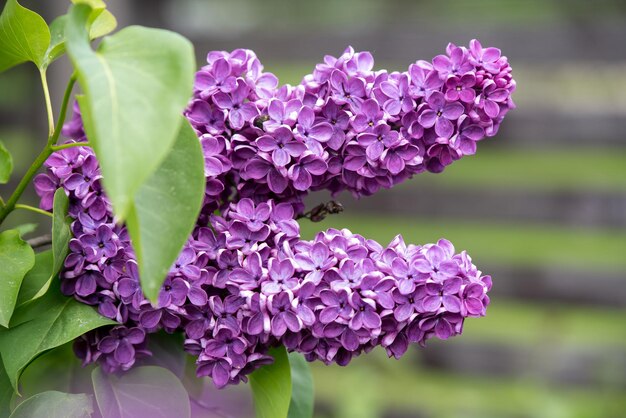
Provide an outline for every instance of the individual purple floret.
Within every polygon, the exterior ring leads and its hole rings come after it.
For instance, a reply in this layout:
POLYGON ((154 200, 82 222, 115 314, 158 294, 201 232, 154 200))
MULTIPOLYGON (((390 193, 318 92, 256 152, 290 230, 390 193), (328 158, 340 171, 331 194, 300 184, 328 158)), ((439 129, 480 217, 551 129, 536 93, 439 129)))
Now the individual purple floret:
MULTIPOLYGON (((253 51, 209 52, 206 65, 196 75, 194 94, 185 114, 196 131, 204 153, 206 184, 204 204, 195 228, 167 276, 154 306, 142 295, 135 256, 125 226, 117 224, 102 186, 99 166, 91 147, 74 147, 55 152, 46 162, 47 170, 34 181, 42 209, 51 210, 54 191, 61 186, 69 196, 72 238, 61 275, 61 292, 93 307, 121 325, 91 331, 76 340, 75 351, 85 364, 99 362, 107 372, 129 370, 138 358, 151 355, 147 349, 148 334, 161 330, 185 334, 184 350, 197 357, 197 375, 210 376, 218 387, 247 380, 247 374, 272 361, 267 351, 278 344, 304 354, 307 359, 346 365, 354 357, 380 345, 396 359, 405 353, 410 343, 424 344, 431 338, 446 339, 461 333, 465 317, 485 316, 492 279, 481 274, 465 251, 458 253, 447 240, 421 246, 407 245, 399 235, 386 247, 344 229, 328 229, 309 241, 301 239, 297 220, 304 212, 303 198, 309 191, 326 190, 336 193, 347 189, 359 198, 390 187, 424 171, 440 172, 459 158, 476 153, 476 142, 495 134, 506 113, 514 107, 510 95, 516 88, 507 59, 496 48, 484 48, 474 39, 468 48, 448 44, 447 53, 429 61, 417 61, 405 72, 374 71, 372 54, 347 48, 339 58, 328 56, 297 86, 279 86, 275 76, 264 71, 253 51)), ((74 142, 86 142, 79 109, 75 105, 73 119, 64 127, 64 134, 74 142)))
POLYGON ((121 325, 108 329, 105 335, 102 329, 96 330, 79 337, 74 344, 74 351, 77 356, 82 359, 85 365, 97 361, 103 368, 106 372, 111 373, 118 371, 128 371, 134 364, 137 359, 152 355, 147 349, 146 331, 139 327, 135 327, 129 328, 121 325))

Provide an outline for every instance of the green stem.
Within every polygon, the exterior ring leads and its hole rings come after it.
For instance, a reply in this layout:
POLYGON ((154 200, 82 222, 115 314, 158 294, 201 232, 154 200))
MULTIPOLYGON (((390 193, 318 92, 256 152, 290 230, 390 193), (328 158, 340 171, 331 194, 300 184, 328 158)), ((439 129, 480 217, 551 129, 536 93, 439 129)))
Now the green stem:
POLYGON ((20 181, 14 192, 7 201, 5 205, 0 212, 0 225, 4 220, 13 210, 18 200, 39 169, 51 154, 52 150, 47 145, 37 157, 24 176, 20 181))
MULTIPOLYGON (((67 85, 56 126, 53 126, 48 138, 46 146, 36 158, 4 206, 0 210, 0 225, 6 218, 16 207, 18 201, 24 191, 43 164, 54 151, 53 147, 59 138, 66 115, 69 101, 76 78, 74 74, 70 79, 67 85)), ((49 104, 50 100, 45 72, 41 71, 41 75, 46 99, 46 106, 48 110, 48 115, 50 122, 52 119, 52 106, 49 104)))
POLYGON ((54 133, 50 137, 48 141, 48 145, 51 146, 55 145, 59 137, 62 130, 63 124, 65 121, 69 102, 74 85, 76 81, 76 74, 74 73, 70 78, 66 87, 63 98, 57 123, 54 129, 54 133))
POLYGON ((53 214, 49 212, 29 205, 19 204, 15 204, 15 209, 22 209, 31 211, 40 214, 50 217, 53 217, 53 214))
POLYGON ((69 148, 83 146, 90 146, 90 142, 78 142, 74 143, 68 143, 59 145, 55 145, 51 146, 52 151, 57 151, 69 148))
POLYGON ((54 134, 55 130, 54 123, 54 119, 52 107, 48 85, 47 79, 46 70, 40 70, 41 81, 44 93, 46 107, 48 120, 49 131, 48 136, 50 137, 54 134))

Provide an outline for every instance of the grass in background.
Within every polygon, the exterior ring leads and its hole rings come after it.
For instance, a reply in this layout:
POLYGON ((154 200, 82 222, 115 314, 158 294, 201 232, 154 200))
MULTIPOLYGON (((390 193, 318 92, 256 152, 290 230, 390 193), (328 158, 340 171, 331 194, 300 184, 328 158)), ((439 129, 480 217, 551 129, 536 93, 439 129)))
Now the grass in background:
POLYGON ((411 358, 411 353, 399 361, 387 359, 383 351, 377 350, 369 354, 358 358, 346 368, 316 364, 313 369, 318 398, 328 405, 332 403, 336 418, 373 418, 382 417, 385 411, 407 412, 407 416, 417 415, 432 418, 498 418, 509 417, 542 418, 619 418, 626 405, 626 398, 619 389, 557 387, 530 377, 509 378, 465 376, 422 369, 411 358))
POLYGON ((611 19, 624 13, 624 6, 618 1, 551 0, 509 0, 505 1, 489 0, 450 0, 446 1, 428 0, 381 1, 377 0, 319 0, 315 2, 286 2, 282 0, 266 0, 262 2, 246 0, 234 0, 227 2, 200 0, 172 4, 170 13, 180 27, 189 31, 189 25, 205 36, 209 31, 224 36, 219 30, 231 32, 268 27, 278 35, 295 30, 305 31, 333 29, 340 25, 347 31, 365 28, 381 30, 381 25, 392 25, 420 33, 419 26, 442 25, 465 26, 471 24, 489 27, 497 26, 546 25, 564 22, 584 23, 590 19, 611 19))
POLYGON ((444 237, 453 242, 458 250, 466 249, 477 264, 491 263, 574 268, 581 268, 586 270, 621 271, 626 270, 626 232, 613 230, 578 230, 564 227, 467 222, 439 220, 426 221, 390 216, 376 216, 342 214, 331 216, 319 223, 301 221, 302 236, 306 239, 312 238, 316 232, 331 228, 347 228, 368 238, 373 239, 384 245, 391 241, 396 234, 401 233, 407 243, 422 244, 432 242, 444 237))
POLYGON ((563 305, 558 303, 548 304, 531 303, 505 299, 494 299, 489 307, 487 317, 469 319, 465 322, 463 340, 489 342, 532 348, 549 342, 553 346, 585 348, 612 348, 626 350, 626 310, 620 309, 596 308, 563 305))
MULTIPOLYGON (((464 158, 447 167, 443 173, 418 175, 414 180, 403 183, 397 188, 409 188, 420 182, 432 184, 451 185, 462 187, 470 186, 484 188, 494 187, 510 189, 541 191, 575 191, 583 194, 586 190, 593 192, 626 192, 626 152, 622 150, 600 150, 588 149, 564 150, 560 149, 524 150, 494 149, 491 143, 482 143, 476 155, 464 158), (480 149, 482 144, 484 149, 480 149)), ((497 141, 497 139, 485 139, 485 141, 497 141)))

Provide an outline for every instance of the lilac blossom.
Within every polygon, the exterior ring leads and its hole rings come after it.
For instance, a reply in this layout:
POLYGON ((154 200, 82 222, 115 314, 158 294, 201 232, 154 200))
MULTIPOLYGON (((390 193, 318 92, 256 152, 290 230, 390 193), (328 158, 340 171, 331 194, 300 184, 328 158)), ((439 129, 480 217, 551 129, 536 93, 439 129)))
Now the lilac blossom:
POLYGON ((415 104, 409 93, 409 76, 403 73, 396 82, 386 81, 381 82, 380 87, 381 92, 389 99, 383 103, 383 107, 388 114, 395 116, 403 112, 405 113, 413 109, 415 104))
POLYGON ((221 92, 216 93, 213 98, 217 106, 220 108, 228 111, 228 120, 233 129, 241 129, 245 123, 248 122, 258 114, 258 109, 253 103, 245 101, 249 93, 249 88, 243 81, 239 80, 237 82, 237 87, 229 94, 221 92))
MULTIPOLYGON (((482 275, 465 252, 457 253, 447 240, 421 246, 407 245, 399 236, 385 247, 345 229, 329 229, 308 240, 301 239, 297 218, 305 212, 304 197, 311 190, 327 190, 334 194, 346 190, 358 197, 388 188, 426 170, 437 172, 456 159, 475 153, 477 141, 496 132, 506 113, 515 106, 510 96, 516 87, 507 59, 496 48, 484 48, 475 40, 468 48, 449 44, 446 55, 435 57, 432 62, 417 61, 402 73, 375 72, 372 54, 347 48, 340 57, 327 56, 298 86, 278 86, 277 78, 264 69, 252 50, 212 51, 196 77, 194 95, 184 113, 196 131, 205 157, 206 190, 203 208, 189 240, 171 267, 154 306, 142 294, 135 255, 125 226, 117 224, 102 185, 99 167, 92 149, 83 145, 55 152, 46 163, 46 172, 37 176, 34 183, 43 209, 50 211, 55 190, 61 186, 69 197, 72 238, 60 277, 62 293, 94 306, 103 315, 121 324, 87 333, 75 341, 75 353, 86 363, 100 362, 108 373, 127 370, 141 357, 149 355, 147 340, 153 331, 181 332, 185 335, 184 349, 197 358, 197 375, 210 376, 217 387, 246 381, 248 373, 273 360, 266 354, 271 347, 281 344, 309 359, 341 365, 379 345, 396 358, 406 353, 409 343, 425 344, 429 338, 446 339, 461 333, 465 318, 486 315, 492 278, 482 275)), ((63 131, 70 141, 86 141, 78 106, 63 131)))
POLYGON ((462 285, 462 278, 454 277, 444 281, 443 283, 427 283, 425 286, 425 290, 428 296, 423 299, 422 305, 424 310, 428 312, 437 312, 442 306, 449 312, 458 313, 461 309, 461 301, 458 295, 462 285))
POLYGON ((317 122, 315 119, 315 112, 310 108, 305 106, 300 111, 297 122, 295 136, 306 144, 310 151, 318 155, 323 155, 323 148, 321 144, 329 141, 333 134, 333 126, 326 122, 317 122))
POLYGON ((96 180, 101 178, 100 170, 95 156, 88 156, 80 167, 81 167, 80 173, 76 172, 67 177, 64 182, 64 185, 68 190, 73 191, 77 198, 82 198, 86 196, 96 180))
POLYGON ((351 109, 353 112, 359 109, 365 95, 365 84, 362 78, 354 77, 349 79, 342 71, 336 70, 331 73, 330 81, 334 99, 337 104, 349 104, 351 109))
POLYGON ((381 123, 383 114, 378 102, 374 99, 369 99, 364 101, 358 113, 354 117, 351 124, 357 134, 362 132, 370 131, 379 124, 381 123))
POLYGON ((282 337, 288 330, 292 332, 299 332, 302 328, 302 323, 295 311, 293 304, 293 294, 289 292, 280 292, 279 294, 271 295, 268 299, 268 311, 272 314, 271 325, 271 334, 276 337, 282 337))
POLYGON ((337 292, 327 289, 320 292, 320 299, 323 304, 323 308, 319 314, 319 319, 322 324, 327 324, 333 322, 339 318, 341 318, 346 321, 350 320, 352 318, 354 309, 350 302, 350 295, 346 289, 339 289, 337 292))
POLYGON ((303 280, 312 282, 316 285, 320 283, 324 273, 329 267, 334 265, 336 261, 325 243, 319 242, 311 246, 308 253, 300 253, 295 256, 295 261, 299 269, 307 273, 303 280))
POLYGON ((53 204, 54 194, 60 185, 61 179, 51 172, 49 173, 41 173, 35 177, 33 183, 40 197, 40 207, 45 210, 50 210, 53 208, 53 204))
POLYGON ((478 105, 482 107, 489 118, 496 118, 500 112, 500 108, 499 104, 504 102, 508 98, 509 92, 503 88, 499 88, 494 81, 488 81, 485 85, 482 94, 479 96, 478 105))
POLYGON ((463 155, 472 155, 476 153, 476 142, 484 137, 484 129, 479 124, 475 123, 466 115, 462 115, 457 122, 458 126, 457 132, 451 139, 450 144, 459 152, 463 155))
POLYGON ((296 121, 300 110, 302 106, 302 102, 298 99, 293 99, 285 103, 278 99, 274 98, 269 101, 267 109, 269 119, 263 123, 264 128, 270 132, 274 131, 282 125, 286 125, 292 127, 296 121))
POLYGON ((443 94, 436 91, 429 96, 426 102, 428 106, 420 115, 418 121, 426 128, 435 127, 435 131, 439 137, 450 138, 454 132, 454 126, 451 121, 456 120, 463 114, 464 110, 463 106, 457 102, 447 102, 443 94))
POLYGON ((331 137, 327 143, 330 148, 335 151, 339 150, 344 143, 345 142, 346 134, 350 118, 350 114, 346 111, 341 109, 334 101, 328 101, 322 110, 322 117, 328 121, 333 127, 333 132, 331 137))
POLYGON ((98 360, 106 372, 112 372, 120 370, 129 370, 135 363, 136 359, 142 357, 150 355, 146 347, 146 331, 138 327, 128 328, 124 326, 116 326, 109 330, 106 336, 100 338, 99 332, 88 334, 75 342, 74 351, 87 362, 98 360))
POLYGON ((430 245, 424 252, 423 256, 414 260, 414 267, 418 272, 428 274, 435 280, 440 282, 448 278, 453 277, 458 273, 459 268, 456 262, 452 259, 454 248, 448 240, 441 240, 436 244, 430 245))
POLYGON ((384 150, 381 156, 381 160, 383 163, 386 170, 391 174, 396 175, 402 172, 409 163, 414 163, 418 164, 423 160, 418 156, 419 151, 417 147, 407 143, 402 144, 396 144, 397 146, 390 147, 384 150))
POLYGON ((214 105, 211 105, 204 101, 200 100, 196 100, 191 104, 189 109, 186 113, 187 118, 198 126, 202 126, 208 134, 222 134, 225 130, 225 111, 214 105))
POLYGON ((91 262, 99 261, 103 257, 112 257, 116 255, 118 247, 117 246, 117 239, 111 227, 105 224, 98 227, 94 234, 85 234, 80 237, 79 240, 82 246, 86 248, 91 248, 93 251, 92 255, 88 256, 87 260, 91 262))
POLYGON ((414 98, 422 98, 427 96, 432 92, 440 89, 444 82, 441 80, 437 71, 433 70, 430 64, 428 68, 415 64, 411 64, 409 67, 409 74, 411 82, 410 91, 414 98))
POLYGON ((284 260, 272 259, 269 264, 269 279, 262 284, 261 290, 264 294, 269 295, 279 294, 284 291, 293 290, 298 286, 299 282, 294 276, 294 268, 290 260, 284 260))
MULTIPOLYGON (((291 130, 284 127, 278 127, 273 131, 271 135, 263 135, 256 140, 256 144, 261 151, 271 153, 272 162, 279 167, 283 167, 287 165, 293 157, 297 157, 304 153, 307 149, 305 144, 293 138, 293 134, 291 130)), ((331 134, 329 130, 326 137, 330 139, 331 134)))
POLYGON ((469 49, 470 55, 469 59, 472 64, 476 66, 480 66, 491 73, 497 73, 501 70, 501 66, 498 61, 501 59, 501 51, 497 48, 490 47, 483 49, 481 43, 475 39, 470 42, 470 47, 469 49))
POLYGON ((229 93, 233 91, 237 86, 236 78, 231 73, 231 67, 228 61, 224 59, 218 59, 212 63, 212 71, 206 71, 200 70, 196 75, 194 84, 201 97, 208 97, 217 92, 229 93))
POLYGON ((248 163, 245 167, 243 173, 247 177, 256 180, 265 180, 270 190, 275 193, 281 193, 285 191, 289 185, 287 177, 287 171, 285 167, 275 166, 272 162, 265 158, 255 158, 248 163))
POLYGON ((358 143, 366 148, 366 155, 369 160, 373 162, 377 161, 381 156, 386 148, 390 148, 398 144, 401 140, 400 134, 396 131, 392 130, 390 126, 385 124, 383 124, 375 127, 371 132, 360 134, 357 139, 358 143))
POLYGON ((443 77, 447 77, 451 75, 461 75, 471 71, 473 67, 468 58, 468 51, 464 48, 455 46, 451 46, 451 49, 449 46, 449 56, 441 55, 436 56, 433 60, 433 66, 439 73, 443 77))
POLYGON ((48 158, 47 162, 50 166, 51 172, 57 177, 62 180, 66 180, 69 176, 73 174, 74 169, 82 166, 84 157, 77 148, 72 147, 60 151, 53 154, 48 158))
POLYGON ((466 73, 461 76, 453 76, 448 78, 445 83, 447 90, 445 94, 445 99, 450 102, 460 100, 465 103, 472 103, 477 94, 473 88, 476 83, 476 78, 474 74, 470 73, 466 73))
POLYGON ((296 190, 305 191, 311 187, 313 180, 313 176, 322 175, 327 168, 327 164, 320 158, 312 154, 308 154, 299 159, 299 161, 289 168, 288 174, 290 179, 293 181, 293 185, 296 190))

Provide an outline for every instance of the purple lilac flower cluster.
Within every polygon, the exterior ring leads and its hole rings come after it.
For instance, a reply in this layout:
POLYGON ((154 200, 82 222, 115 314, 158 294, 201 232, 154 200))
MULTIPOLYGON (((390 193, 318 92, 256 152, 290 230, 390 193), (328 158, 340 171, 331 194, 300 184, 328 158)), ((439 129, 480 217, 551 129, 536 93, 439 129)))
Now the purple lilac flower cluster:
MULTIPOLYGON (((478 271, 465 251, 458 253, 446 239, 422 246, 406 245, 399 235, 386 247, 344 229, 321 232, 311 241, 301 240, 297 218, 303 209, 301 197, 310 190, 327 189, 336 192, 347 188, 360 197, 394 184, 424 170, 438 171, 455 159, 475 151, 475 140, 494 134, 505 113, 513 106, 509 96, 515 85, 506 60, 496 48, 483 48, 474 40, 469 49, 448 45, 448 56, 438 56, 430 63, 419 61, 405 73, 372 72, 372 55, 347 49, 340 58, 327 57, 299 86, 278 87, 276 77, 264 71, 252 51, 212 52, 196 77, 196 92, 185 114, 197 131, 204 152, 207 183, 204 206, 194 230, 166 278, 155 306, 143 296, 132 246, 125 226, 116 223, 101 184, 101 172, 91 147, 71 147, 56 152, 46 161, 47 171, 34 179, 43 209, 51 210, 54 191, 61 186, 69 196, 73 236, 61 276, 62 292, 94 307, 121 325, 89 332, 75 342, 75 352, 85 363, 98 362, 108 371, 128 370, 141 357, 149 356, 148 335, 159 330, 185 333, 185 351, 197 356, 198 376, 210 376, 218 387, 245 380, 248 373, 272 360, 267 349, 279 344, 304 354, 308 359, 344 365, 353 357, 380 345, 392 356, 400 357, 412 341, 423 345, 430 337, 445 339, 461 333, 464 317, 484 316, 492 280, 478 271)), ((75 105, 73 119, 65 126, 64 135, 79 143, 86 140, 79 109, 75 105)))
POLYGON ((370 52, 356 52, 349 46, 339 58, 329 56, 296 86, 285 85, 279 88, 276 76, 265 72, 254 52, 247 50, 208 53, 207 64, 197 73, 194 98, 185 113, 199 134, 208 157, 206 170, 214 179, 206 192, 215 196, 233 183, 237 193, 240 197, 264 196, 282 201, 289 199, 296 201, 308 191, 326 189, 336 193, 347 189, 357 196, 370 195, 382 188, 389 188, 423 171, 440 172, 453 161, 476 152, 476 142, 487 136, 495 135, 506 113, 515 106, 510 97, 516 86, 507 59, 495 48, 485 48, 476 40, 471 40, 469 48, 448 44, 447 55, 439 55, 430 62, 419 60, 403 72, 373 71, 374 61, 370 52))

